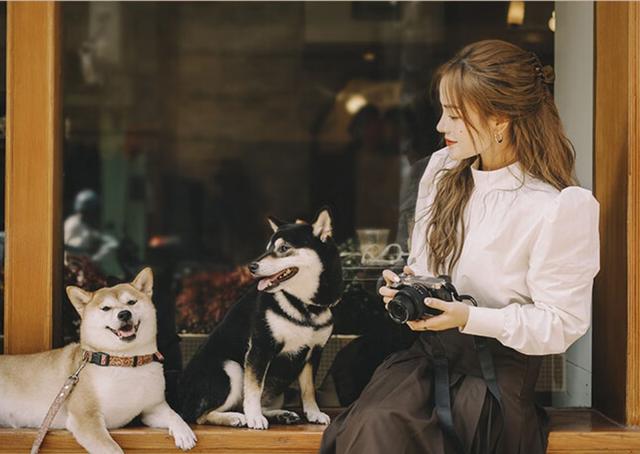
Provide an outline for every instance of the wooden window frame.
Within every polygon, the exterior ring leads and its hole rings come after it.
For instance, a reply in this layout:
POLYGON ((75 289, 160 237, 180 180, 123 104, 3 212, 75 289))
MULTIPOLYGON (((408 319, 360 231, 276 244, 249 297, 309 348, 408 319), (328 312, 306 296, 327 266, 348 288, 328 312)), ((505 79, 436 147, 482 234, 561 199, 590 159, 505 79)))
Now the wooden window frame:
POLYGON ((638 70, 640 47, 640 5, 635 2, 595 2, 595 49, 594 193, 600 204, 601 269, 595 283, 593 318, 593 407, 616 421, 632 426, 640 424, 640 267, 640 138, 638 134, 640 101, 638 94, 640 75, 638 70))
MULTIPOLYGON (((7 6, 7 89, 5 306, 4 353, 29 353, 53 348, 60 340, 60 317, 62 253, 61 210, 62 161, 61 138, 62 130, 61 119, 60 4, 51 2, 9 2, 7 6)), ((640 218, 640 137, 638 133, 640 104, 639 96, 640 8, 639 3, 604 2, 595 4, 596 60, 594 151, 594 192, 601 205, 601 232, 602 268, 596 280, 593 319, 593 408, 618 421, 631 425, 640 425, 640 218)))
POLYGON ((4 353, 28 353, 50 349, 60 333, 61 321, 60 302, 62 261, 61 210, 62 169, 60 111, 61 106, 60 63, 60 4, 51 2, 8 2, 7 7, 7 87, 5 201, 5 304, 4 353))

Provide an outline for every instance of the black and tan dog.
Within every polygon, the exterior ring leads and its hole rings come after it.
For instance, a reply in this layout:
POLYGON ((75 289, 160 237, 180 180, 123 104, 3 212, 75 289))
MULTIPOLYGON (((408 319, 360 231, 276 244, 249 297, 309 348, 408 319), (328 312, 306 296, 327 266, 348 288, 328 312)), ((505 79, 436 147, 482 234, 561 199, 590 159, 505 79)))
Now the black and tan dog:
POLYGON ((315 397, 312 362, 319 356, 333 329, 331 307, 339 301, 343 287, 339 254, 331 236, 331 218, 328 210, 322 210, 312 224, 302 223, 282 223, 270 217, 269 222, 274 231, 265 253, 250 265, 250 271, 258 280, 257 285, 234 305, 221 324, 217 326, 186 368, 181 385, 182 394, 181 413, 187 421, 232 426, 246 426, 256 429, 266 429, 270 421, 280 423, 294 423, 301 420, 295 412, 282 410, 283 393, 295 380, 299 381, 303 411, 307 420, 312 423, 329 424, 329 417, 318 409, 315 397))

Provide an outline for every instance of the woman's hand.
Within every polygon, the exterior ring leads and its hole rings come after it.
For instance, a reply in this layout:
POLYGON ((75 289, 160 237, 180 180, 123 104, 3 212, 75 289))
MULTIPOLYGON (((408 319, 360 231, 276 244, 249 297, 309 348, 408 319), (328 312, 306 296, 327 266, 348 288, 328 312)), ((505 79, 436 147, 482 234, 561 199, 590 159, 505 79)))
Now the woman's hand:
MULTIPOLYGON (((400 279, 397 274, 390 270, 384 270, 382 275, 387 285, 380 288, 378 293, 383 297, 383 301, 385 306, 390 302, 398 291, 387 286, 393 283, 397 283, 400 279)), ((409 275, 416 275, 411 268, 406 265, 403 269, 403 273, 409 275)))
POLYGON ((461 328, 465 326, 468 320, 469 314, 469 306, 464 303, 455 301, 449 302, 434 298, 425 298, 424 303, 430 307, 444 311, 439 315, 420 320, 408 321, 407 324, 413 331, 423 331, 427 330, 440 331, 455 328, 461 328))

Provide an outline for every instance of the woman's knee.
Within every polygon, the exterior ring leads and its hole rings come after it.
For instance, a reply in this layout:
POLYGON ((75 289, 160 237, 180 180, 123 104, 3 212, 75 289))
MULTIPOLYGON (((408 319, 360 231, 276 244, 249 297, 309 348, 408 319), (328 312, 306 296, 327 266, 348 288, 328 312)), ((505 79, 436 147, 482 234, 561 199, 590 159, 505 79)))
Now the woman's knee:
POLYGON ((369 431, 386 431, 392 428, 403 427, 402 423, 406 415, 393 409, 383 408, 370 408, 357 418, 356 425, 360 425, 362 429, 369 431))

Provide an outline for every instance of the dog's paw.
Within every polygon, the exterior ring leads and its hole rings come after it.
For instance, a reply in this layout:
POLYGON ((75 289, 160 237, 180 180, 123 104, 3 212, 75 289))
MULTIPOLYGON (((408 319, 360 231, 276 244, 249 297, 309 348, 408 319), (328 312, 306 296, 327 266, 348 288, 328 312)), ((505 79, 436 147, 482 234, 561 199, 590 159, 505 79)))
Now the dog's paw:
POLYGON ((247 420, 244 414, 240 413, 233 413, 235 414, 229 416, 229 426, 234 427, 243 427, 247 426, 247 420))
POLYGON ((301 417, 297 414, 295 412, 289 411, 282 411, 284 412, 278 415, 277 415, 276 419, 279 424, 296 424, 300 422, 301 421, 301 417))
POLYGON ((312 423, 328 425, 330 422, 330 417, 326 414, 320 411, 305 411, 305 415, 308 421, 308 422, 312 423))
POLYGON ((285 410, 274 410, 265 415, 270 423, 276 424, 280 424, 289 425, 296 424, 301 422, 301 417, 296 413, 291 411, 285 410))
POLYGON ((176 447, 184 451, 192 449, 196 444, 197 439, 196 436, 189 426, 181 420, 168 430, 173 437, 176 447))
POLYGON ((268 428, 269 424, 267 419, 261 412, 257 412, 254 414, 245 414, 247 427, 254 429, 258 429, 263 430, 268 428))

